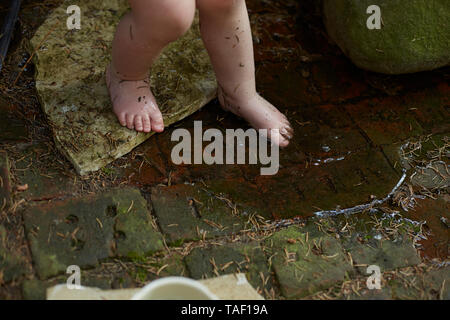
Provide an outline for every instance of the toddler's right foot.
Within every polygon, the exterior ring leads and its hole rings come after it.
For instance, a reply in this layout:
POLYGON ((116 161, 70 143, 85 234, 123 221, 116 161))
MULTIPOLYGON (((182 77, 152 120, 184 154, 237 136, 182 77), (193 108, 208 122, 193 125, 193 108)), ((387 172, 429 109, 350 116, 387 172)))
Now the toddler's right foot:
POLYGON ((127 126, 129 129, 147 133, 152 131, 156 132, 160 132, 164 131, 164 127, 163 118, 152 93, 150 87, 148 80, 139 80, 135 81, 123 80, 113 71, 113 67, 109 65, 106 71, 106 80, 114 111, 118 119, 122 126, 127 126))

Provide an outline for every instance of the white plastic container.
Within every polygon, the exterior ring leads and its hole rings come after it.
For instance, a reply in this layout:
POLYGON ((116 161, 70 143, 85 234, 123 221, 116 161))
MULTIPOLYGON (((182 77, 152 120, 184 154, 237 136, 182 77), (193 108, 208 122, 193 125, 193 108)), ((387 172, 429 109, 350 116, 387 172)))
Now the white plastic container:
POLYGON ((208 288, 195 280, 183 277, 166 277, 154 281, 144 287, 132 297, 132 300, 218 300, 217 296, 210 292, 208 288))

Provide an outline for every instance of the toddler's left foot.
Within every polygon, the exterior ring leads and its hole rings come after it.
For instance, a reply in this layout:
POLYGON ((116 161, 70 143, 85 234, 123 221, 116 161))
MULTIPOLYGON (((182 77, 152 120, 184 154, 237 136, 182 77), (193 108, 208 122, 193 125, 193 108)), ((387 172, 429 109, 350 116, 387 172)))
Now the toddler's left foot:
POLYGON ((237 97, 232 97, 226 93, 224 91, 220 86, 219 89, 219 102, 226 111, 230 111, 238 116, 243 118, 255 129, 268 129, 268 139, 276 143, 281 147, 287 147, 290 141, 293 136, 293 130, 287 118, 274 106, 258 94, 248 99, 240 99, 237 97), (278 129, 278 131, 271 131, 271 129, 278 129))

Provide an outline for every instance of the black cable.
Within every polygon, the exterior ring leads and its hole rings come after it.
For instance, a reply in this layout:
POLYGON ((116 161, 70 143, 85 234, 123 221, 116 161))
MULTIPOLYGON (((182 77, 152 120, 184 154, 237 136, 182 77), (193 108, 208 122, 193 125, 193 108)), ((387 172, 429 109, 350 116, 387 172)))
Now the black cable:
POLYGON ((14 29, 15 24, 18 17, 19 12, 21 3, 21 0, 13 0, 9 11, 6 17, 6 19, 0 31, 0 72, 2 68, 4 60, 5 60, 14 29))

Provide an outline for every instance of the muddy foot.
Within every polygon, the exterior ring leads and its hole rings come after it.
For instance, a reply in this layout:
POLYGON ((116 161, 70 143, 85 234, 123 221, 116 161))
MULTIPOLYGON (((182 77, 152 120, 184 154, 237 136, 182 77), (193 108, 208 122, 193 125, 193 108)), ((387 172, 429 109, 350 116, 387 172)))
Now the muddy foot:
POLYGON ((164 129, 164 125, 162 115, 158 107, 155 99, 150 89, 149 80, 122 80, 114 71, 111 65, 106 68, 106 80, 113 107, 114 112, 122 126, 128 127, 129 129, 147 133, 152 131, 161 133, 164 129))

